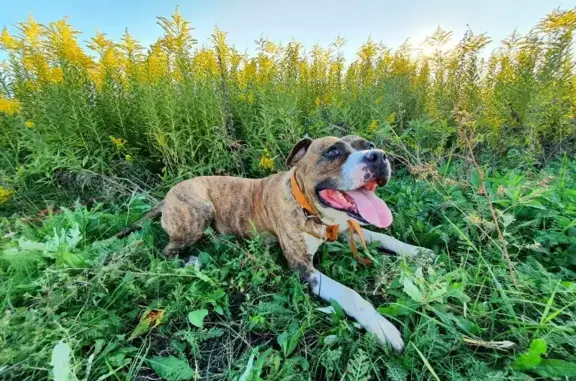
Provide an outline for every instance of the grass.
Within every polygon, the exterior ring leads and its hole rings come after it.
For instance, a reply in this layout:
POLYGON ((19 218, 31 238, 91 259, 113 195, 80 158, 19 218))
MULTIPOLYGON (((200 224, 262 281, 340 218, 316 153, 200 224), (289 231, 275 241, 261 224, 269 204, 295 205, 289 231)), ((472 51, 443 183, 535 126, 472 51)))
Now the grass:
POLYGON ((546 171, 527 170, 490 173, 486 180, 489 195, 499 214, 519 285, 515 287, 507 271, 484 198, 475 192, 475 167, 457 162, 438 170, 445 175, 434 183, 401 173, 381 192, 395 213, 393 232, 398 238, 434 249, 440 257, 433 263, 373 254, 376 266, 366 267, 355 261, 345 244, 327 244, 318 255, 319 268, 372 300, 382 313, 392 318, 409 344, 403 355, 394 355, 342 314, 326 313, 323 302, 310 296, 295 274, 287 270, 278 247, 267 247, 260 240, 240 241, 208 231, 204 240, 192 250, 205 266, 200 271, 163 258, 159 252, 167 239, 156 222, 122 241, 110 236, 151 206, 143 195, 135 195, 124 204, 106 203, 86 207, 79 204, 31 224, 15 218, 2 220, 3 250, 1 260, 3 315, 0 354, 4 379, 44 379, 49 376, 54 347, 61 339, 71 348, 70 371, 78 379, 157 379, 159 374, 168 379, 382 379, 482 379, 523 380, 549 373, 543 368, 517 365, 536 338, 548 344, 542 361, 565 360, 565 372, 574 372, 576 298, 575 257, 576 178, 562 176, 576 170, 576 162, 567 159, 552 164, 546 171), (503 350, 492 348, 504 340, 516 344, 503 350))
POLYGON ((255 56, 242 54, 226 43, 226 34, 216 29, 209 46, 198 47, 190 24, 176 11, 172 17, 158 19, 164 34, 149 48, 142 47, 128 32, 117 43, 98 33, 84 51, 67 19, 41 26, 32 18, 0 33, 0 46, 10 58, 0 65, 0 361, 0 378, 10 380, 228 379, 235 380, 488 380, 573 379, 576 375, 576 144, 576 77, 573 53, 576 9, 550 12, 528 35, 511 34, 486 60, 481 53, 490 38, 468 31, 454 48, 446 49, 452 33, 438 29, 426 42, 433 55, 418 55, 406 44, 393 51, 371 40, 361 48, 355 61, 344 63, 341 38, 329 47, 316 46, 308 53, 296 40, 284 46, 261 38, 255 56), (375 266, 365 267, 354 260, 346 244, 324 244, 315 261, 319 269, 365 296, 400 329, 407 344, 404 354, 394 355, 334 306, 333 314, 287 268, 279 248, 260 239, 244 240, 218 236, 211 229, 190 253, 201 257, 202 270, 160 256, 167 238, 156 221, 124 240, 113 238, 120 229, 146 212, 177 182, 196 175, 221 174, 260 177, 283 169, 286 154, 305 133, 313 137, 356 133, 374 141, 394 158, 395 179, 379 192, 393 210, 395 220, 390 233, 401 240, 435 250, 437 260, 410 260, 383 255, 370 247, 375 266))

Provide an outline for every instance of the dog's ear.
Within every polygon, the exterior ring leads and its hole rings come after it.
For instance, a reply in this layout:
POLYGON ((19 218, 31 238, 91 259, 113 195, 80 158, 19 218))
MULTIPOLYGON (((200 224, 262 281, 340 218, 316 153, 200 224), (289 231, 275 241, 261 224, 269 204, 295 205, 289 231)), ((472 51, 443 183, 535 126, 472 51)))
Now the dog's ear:
POLYGON ((307 137, 297 142, 291 151, 287 158, 286 163, 289 168, 296 165, 300 161, 307 151, 313 140, 307 137))

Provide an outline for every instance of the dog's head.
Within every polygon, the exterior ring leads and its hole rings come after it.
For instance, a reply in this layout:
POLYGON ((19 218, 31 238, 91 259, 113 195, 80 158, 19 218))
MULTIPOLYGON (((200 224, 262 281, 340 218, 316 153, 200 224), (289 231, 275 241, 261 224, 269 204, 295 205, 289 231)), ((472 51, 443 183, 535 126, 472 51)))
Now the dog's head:
POLYGON ((292 149, 287 159, 287 165, 291 167, 295 166, 298 180, 303 191, 308 199, 314 203, 324 218, 329 218, 328 223, 341 223, 346 220, 352 218, 363 224, 367 223, 380 227, 388 227, 392 222, 392 215, 385 202, 378 198, 374 193, 377 187, 384 185, 389 181, 391 174, 390 163, 385 153, 381 150, 375 148, 374 144, 358 136, 350 135, 343 138, 331 137, 325 137, 314 140, 307 138, 300 140, 292 149))

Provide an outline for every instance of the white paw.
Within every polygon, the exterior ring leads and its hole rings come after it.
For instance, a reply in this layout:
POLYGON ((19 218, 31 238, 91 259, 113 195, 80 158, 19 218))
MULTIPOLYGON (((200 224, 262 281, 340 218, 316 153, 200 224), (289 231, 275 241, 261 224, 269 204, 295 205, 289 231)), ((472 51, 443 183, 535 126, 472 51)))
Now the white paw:
POLYGON ((184 266, 191 266, 197 268, 195 269, 200 269, 201 267, 201 263, 198 257, 194 256, 189 256, 188 260, 184 263, 184 266))
POLYGON ((430 249, 422 247, 416 247, 418 256, 424 256, 432 258, 436 258, 436 254, 430 249))
POLYGON ((424 264, 430 264, 434 263, 437 257, 437 256, 432 250, 425 248, 421 247, 417 247, 418 251, 416 256, 415 257, 419 263, 420 262, 424 264))
POLYGON ((392 323, 382 316, 374 309, 373 312, 368 317, 359 323, 368 331, 374 334, 380 341, 384 343, 388 342, 396 352, 400 353, 404 350, 405 345, 400 332, 392 323))
POLYGON ((431 250, 423 247, 415 246, 410 246, 400 251, 399 250, 398 254, 410 257, 416 259, 416 258, 429 260, 432 261, 436 258, 436 254, 431 250))

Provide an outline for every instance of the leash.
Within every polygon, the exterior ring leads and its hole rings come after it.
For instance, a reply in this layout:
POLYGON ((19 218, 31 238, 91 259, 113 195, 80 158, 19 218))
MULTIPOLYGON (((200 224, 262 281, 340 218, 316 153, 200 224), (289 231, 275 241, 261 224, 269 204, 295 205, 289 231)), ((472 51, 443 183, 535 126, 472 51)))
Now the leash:
MULTIPOLYGON (((307 218, 311 218, 316 219, 318 223, 326 226, 325 232, 325 236, 323 237, 312 234, 318 238, 326 238, 326 240, 332 242, 337 240, 339 232, 339 225, 325 225, 321 220, 321 214, 313 204, 309 202, 305 195, 299 186, 294 172, 291 177, 291 190, 294 197, 304 212, 307 218)), ((365 265, 370 265, 373 263, 370 259, 361 257, 357 248, 354 237, 354 232, 358 235, 363 248, 367 249, 366 242, 361 227, 358 222, 351 220, 347 220, 349 234, 350 236, 349 242, 350 248, 356 260, 365 265)))

